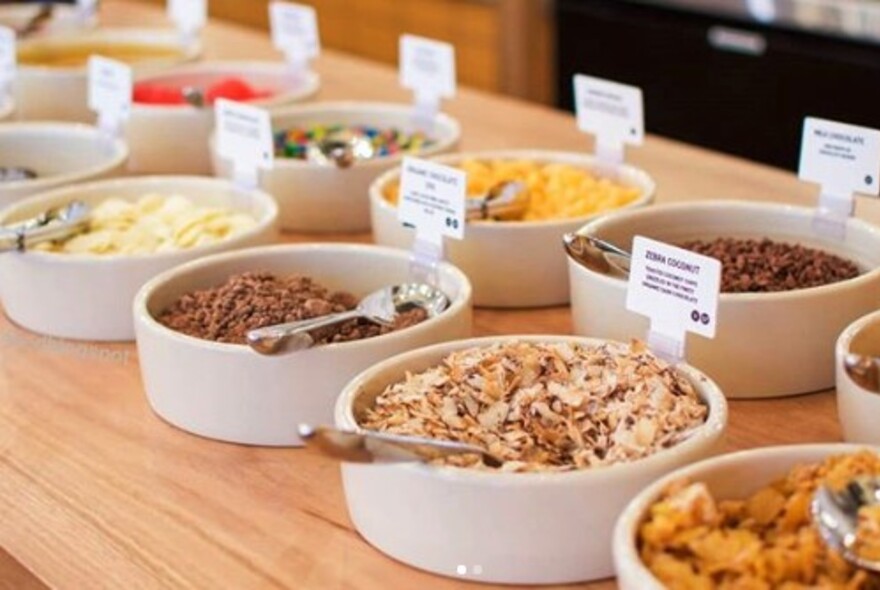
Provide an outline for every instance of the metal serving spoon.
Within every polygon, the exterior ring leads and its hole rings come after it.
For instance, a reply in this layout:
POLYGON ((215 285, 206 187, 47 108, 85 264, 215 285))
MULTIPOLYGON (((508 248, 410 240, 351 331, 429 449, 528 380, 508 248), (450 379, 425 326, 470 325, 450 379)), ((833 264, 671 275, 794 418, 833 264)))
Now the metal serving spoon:
POLYGON ((483 196, 466 199, 466 219, 471 220, 484 220, 488 219, 511 220, 521 219, 530 205, 530 194, 525 184, 520 181, 502 181, 492 187, 483 196))
POLYGON ((26 37, 36 32, 42 27, 44 23, 52 18, 55 6, 51 3, 44 3, 39 8, 26 22, 15 30, 17 38, 22 38, 26 37))
POLYGON ((415 461, 428 462, 442 457, 472 454, 477 454, 488 467, 500 467, 504 462, 479 446, 457 442, 363 430, 355 431, 347 431, 324 426, 314 427, 302 423, 298 429, 300 436, 310 448, 314 448, 331 457, 347 462, 363 463, 384 462, 411 462, 415 461))
POLYGON ((880 477, 861 477, 853 480, 839 491, 834 491, 823 485, 816 490, 811 505, 813 519, 825 543, 839 552, 844 558, 855 566, 880 573, 880 562, 862 558, 855 550, 857 519, 858 511, 861 507, 880 503, 880 477))
POLYGON ((358 135, 347 133, 336 133, 316 142, 310 143, 306 150, 306 159, 311 162, 319 164, 334 164, 339 168, 347 168, 351 166, 358 160, 365 160, 373 158, 376 152, 374 147, 370 140, 358 135))
POLYGON ((448 297, 440 290, 423 283, 406 283, 380 289, 368 295, 360 301, 354 310, 293 322, 260 328, 249 331, 246 338, 249 346, 259 354, 270 355, 301 350, 313 345, 314 341, 309 332, 316 329, 358 318, 364 318, 381 325, 391 325, 398 314, 413 309, 420 308, 426 311, 428 318, 434 317, 446 309, 449 304, 448 297))
POLYGON ((80 201, 73 201, 65 205, 47 210, 32 218, 13 225, 0 227, 0 253, 8 251, 23 251, 39 243, 43 242, 63 239, 81 232, 88 224, 90 208, 84 203, 80 201))
POLYGON ((858 385, 868 391, 875 393, 880 393, 880 358, 850 353, 845 356, 843 363, 846 374, 858 385))
POLYGON ((197 108, 205 108, 205 97, 204 92, 202 89, 195 86, 184 86, 181 90, 181 95, 185 102, 190 105, 197 108))
POLYGON ((573 233, 568 233, 563 236, 563 244, 566 251, 575 261, 589 269, 602 274, 620 274, 627 276, 630 270, 631 254, 627 251, 607 241, 590 236, 573 233))
POLYGON ((35 179, 37 176, 36 172, 29 168, 18 166, 4 166, 0 168, 0 183, 8 182, 12 182, 35 179))

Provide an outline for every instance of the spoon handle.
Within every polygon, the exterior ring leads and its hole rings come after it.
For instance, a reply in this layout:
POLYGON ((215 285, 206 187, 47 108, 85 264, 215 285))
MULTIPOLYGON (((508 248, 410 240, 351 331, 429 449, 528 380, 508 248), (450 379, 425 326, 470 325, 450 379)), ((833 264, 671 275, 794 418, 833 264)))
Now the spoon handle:
POLYGON ((252 349, 261 354, 268 355, 273 355, 283 352, 294 352, 311 346, 314 342, 307 332, 361 317, 362 313, 357 309, 310 319, 264 327, 249 331, 247 335, 247 343, 252 349))

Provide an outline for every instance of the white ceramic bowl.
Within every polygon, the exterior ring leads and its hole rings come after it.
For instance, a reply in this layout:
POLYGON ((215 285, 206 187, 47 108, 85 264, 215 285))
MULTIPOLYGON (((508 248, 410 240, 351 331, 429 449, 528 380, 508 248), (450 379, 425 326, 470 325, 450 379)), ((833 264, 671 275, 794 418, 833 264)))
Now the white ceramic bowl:
MULTIPOLYGON (((635 462, 567 473, 496 473, 415 463, 377 464, 342 463, 342 477, 349 513, 358 532, 377 549, 406 564, 438 574, 483 582, 525 584, 571 583, 608 577, 613 573, 610 540, 613 524, 628 500, 654 479, 672 470, 717 452, 727 423, 727 406, 723 395, 714 383, 690 366, 681 367, 710 408, 707 422, 682 443, 635 462)), ((557 336, 512 336, 500 338, 483 338, 447 343, 405 353, 374 366, 357 377, 345 389, 336 404, 335 424, 342 428, 356 429, 355 405, 369 403, 388 385, 403 379, 405 372, 428 369, 452 351, 509 340, 599 343, 591 339, 557 336)))
MULTIPOLYGON (((570 294, 566 258, 561 244, 563 234, 575 231, 599 214, 569 219, 519 222, 468 222, 463 240, 445 240, 449 260, 463 269, 473 282, 475 305, 481 307, 520 308, 568 304, 570 294)), ((397 208, 382 197, 389 184, 399 182, 401 170, 398 166, 375 180, 370 187, 371 219, 375 243, 409 249, 415 236, 413 230, 403 227, 397 218, 397 208)), ((522 150, 458 153, 432 159, 445 165, 455 165, 465 160, 522 159, 548 163, 560 163, 590 169, 595 168, 595 160, 592 156, 570 152, 522 150)), ((620 173, 623 183, 639 188, 641 197, 621 209, 645 206, 653 201, 656 184, 646 173, 634 167, 623 166, 620 173)))
POLYGON ((87 66, 53 67, 21 63, 21 55, 26 52, 42 50, 58 51, 94 43, 125 46, 140 45, 177 50, 180 56, 154 59, 145 59, 132 64, 136 72, 153 70, 179 63, 196 59, 201 53, 201 46, 197 43, 185 46, 177 31, 169 29, 104 28, 91 31, 30 39, 19 43, 20 60, 15 81, 13 85, 18 117, 23 120, 51 120, 85 122, 93 122, 96 116, 88 107, 87 66))
MULTIPOLYGON (((130 117, 125 126, 125 136, 131 150, 130 171, 141 174, 195 174, 210 175, 212 171, 209 143, 214 124, 214 108, 198 108, 187 105, 154 105, 133 103, 130 117)), ((248 103, 272 110, 278 107, 305 100, 318 92, 319 76, 311 71, 302 82, 294 81, 289 72, 289 66, 283 62, 245 62, 211 62, 183 65, 167 71, 139 76, 137 81, 179 87, 190 85, 203 88, 229 77, 241 78, 257 89, 271 91, 273 96, 248 103)))
POLYGON ((20 166, 34 170, 38 176, 34 179, 0 183, 0 210, 30 195, 77 183, 120 175, 123 171, 129 154, 127 146, 120 139, 108 144, 95 127, 69 123, 11 123, 0 126, 0 166, 20 166))
MULTIPOLYGON (((399 164, 403 157, 398 155, 356 162, 353 166, 343 169, 330 165, 318 165, 300 160, 276 157, 273 169, 260 172, 260 186, 278 199, 281 214, 281 225, 284 230, 311 232, 350 232, 367 231, 370 226, 370 217, 368 191, 370 183, 381 173, 399 164)), ((411 105, 362 102, 332 102, 290 107, 277 110, 272 116, 273 130, 316 125, 367 125, 383 128, 413 129, 411 105)), ((426 157, 451 151, 457 147, 462 133, 458 121, 442 113, 436 117, 434 135, 437 143, 413 155, 426 157)), ((230 178, 233 172, 231 162, 219 157, 213 144, 212 151, 215 175, 230 178)))
POLYGON ((179 428, 206 437, 237 443, 278 446, 301 446, 297 428, 299 423, 330 423, 334 401, 348 380, 365 368, 392 355, 427 344, 469 336, 471 328, 471 287, 465 275, 450 264, 441 265, 439 286, 450 298, 450 307, 441 314, 411 328, 364 340, 327 345, 276 357, 262 356, 244 345, 213 342, 178 333, 160 324, 153 318, 185 293, 220 285, 233 275, 249 271, 267 271, 284 276, 296 274, 308 275, 332 290, 344 290, 361 297, 381 287, 407 281, 409 260, 404 252, 373 246, 341 244, 275 246, 213 256, 176 268, 153 279, 137 294, 134 310, 140 366, 149 403, 158 415, 179 428))
MULTIPOLYGON (((94 28, 97 24, 97 15, 85 18, 81 18, 79 10, 77 6, 54 3, 52 18, 42 25, 40 29, 33 33, 32 37, 37 37, 67 33, 78 30, 94 28)), ((22 2, 13 3, 0 5, 0 25, 15 29, 19 29, 25 26, 40 8, 39 4, 22 2)))
MULTIPOLYGON (((629 249, 636 234, 672 243, 723 236, 763 238, 799 243, 845 257, 857 263, 865 272, 856 278, 821 287, 776 293, 724 294, 720 296, 716 337, 712 340, 690 333, 687 340, 687 359, 710 375, 731 398, 754 398, 792 395, 828 389, 834 386, 834 342, 842 330, 855 319, 877 308, 880 303, 880 228, 857 219, 848 220, 843 242, 817 235, 811 226, 815 209, 763 203, 720 201, 657 206, 610 216, 588 224, 581 230, 629 249)), ((597 273, 569 260, 574 327, 577 334, 622 340, 646 335, 649 320, 625 309, 626 280, 597 273)))
POLYGON ((260 191, 241 189, 226 181, 211 178, 166 176, 107 180, 60 189, 27 199, 0 212, 0 225, 30 217, 51 207, 77 199, 93 205, 111 197, 134 200, 148 193, 179 194, 187 197, 197 204, 229 207, 251 213, 257 221, 257 226, 216 244, 179 251, 133 256, 111 256, 66 254, 31 251, 0 254, 0 298, 7 314, 12 321, 32 331, 52 336, 84 340, 125 341, 135 339, 130 306, 138 289, 152 277, 170 268, 209 254, 272 242, 277 236, 277 206, 270 196, 260 191))
POLYGON ((613 536, 614 565, 620 590, 661 590, 666 587, 655 578, 641 560, 636 545, 637 531, 651 505, 656 501, 669 484, 683 478, 693 481, 705 482, 716 499, 744 499, 776 480, 785 476, 790 469, 800 464, 818 462, 831 455, 851 452, 864 448, 853 444, 820 444, 780 446, 762 448, 726 454, 699 462, 682 468, 653 483, 629 502, 615 526, 613 536))
POLYGON ((846 355, 851 352, 880 358, 880 309, 859 319, 845 329, 837 341, 836 350, 836 379, 838 412, 844 438, 847 442, 880 445, 880 394, 870 392, 854 382, 845 371, 843 362, 846 355))

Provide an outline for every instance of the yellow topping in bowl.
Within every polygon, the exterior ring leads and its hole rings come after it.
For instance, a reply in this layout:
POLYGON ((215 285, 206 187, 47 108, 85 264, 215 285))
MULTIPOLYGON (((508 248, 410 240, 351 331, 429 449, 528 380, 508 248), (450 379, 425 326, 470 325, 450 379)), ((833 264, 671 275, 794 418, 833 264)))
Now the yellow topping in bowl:
POLYGON ((76 44, 37 44, 20 47, 18 53, 18 61, 20 65, 63 68, 84 67, 91 55, 98 55, 131 64, 136 62, 160 60, 169 61, 179 61, 185 56, 179 48, 155 44, 139 43, 124 43, 101 41, 84 41, 76 44))
MULTIPOLYGON (((483 197, 490 189, 505 181, 519 181, 526 184, 529 194, 529 207, 520 221, 534 221, 583 217, 616 209, 631 203, 640 197, 640 190, 600 176, 584 168, 567 164, 538 162, 524 159, 487 160, 467 159, 456 166, 468 174, 468 197, 483 197)), ((383 196, 391 203, 396 205, 399 197, 399 182, 392 182, 386 187, 383 196)))
POLYGON ((213 244, 240 234, 256 225, 256 221, 251 215, 224 207, 195 205, 191 200, 179 195, 166 196, 157 194, 148 194, 135 201, 113 198, 105 199, 90 212, 88 228, 84 231, 65 240, 38 244, 32 249, 50 252, 81 254, 114 255, 135 255, 175 251, 213 244))

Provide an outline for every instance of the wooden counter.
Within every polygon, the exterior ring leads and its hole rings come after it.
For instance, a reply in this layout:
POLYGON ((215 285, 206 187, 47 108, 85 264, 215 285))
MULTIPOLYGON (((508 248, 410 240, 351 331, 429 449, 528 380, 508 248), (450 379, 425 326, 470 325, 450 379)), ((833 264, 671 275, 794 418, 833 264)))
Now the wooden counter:
MULTIPOLYGON (((262 449, 220 443, 191 436, 164 423, 151 412, 143 394, 134 345, 108 346, 121 352, 113 361, 89 356, 86 349, 59 349, 11 324, 0 318, 0 578, 10 587, 24 587, 23 570, 53 588, 156 588, 439 589, 459 587, 462 581, 425 574, 385 557, 359 537, 346 514, 337 465, 297 449, 262 449)), ((661 202, 711 198, 763 199, 808 204, 815 202, 817 189, 799 183, 792 174, 651 136, 643 148, 629 151, 631 161, 655 175, 661 202)), ((461 121, 465 132, 463 150, 524 147, 587 150, 591 147, 568 114, 464 89, 446 109, 461 121)), ((840 440, 832 392, 788 399, 731 403, 730 450, 772 444, 840 440)), ((326 51, 315 66, 322 77, 321 99, 405 99, 394 70, 326 51)), ((569 309, 557 308, 533 311, 477 311, 475 331, 480 334, 571 332, 569 309)), ((267 39, 245 29, 213 23, 206 33, 207 57, 276 58, 267 39)), ((135 24, 163 22, 157 8, 112 1, 105 6, 105 22, 135 24)), ((859 200, 858 215, 880 221, 880 203, 859 200)), ((611 581, 578 587, 612 588, 611 581)), ((336 237, 367 242, 369 236, 336 237)), ((290 235, 290 242, 315 239, 290 235)))

